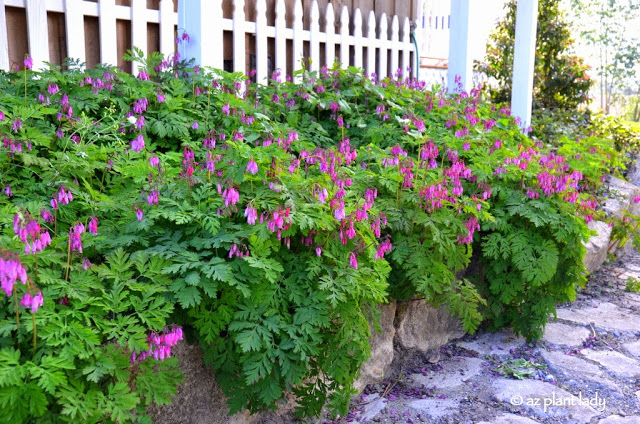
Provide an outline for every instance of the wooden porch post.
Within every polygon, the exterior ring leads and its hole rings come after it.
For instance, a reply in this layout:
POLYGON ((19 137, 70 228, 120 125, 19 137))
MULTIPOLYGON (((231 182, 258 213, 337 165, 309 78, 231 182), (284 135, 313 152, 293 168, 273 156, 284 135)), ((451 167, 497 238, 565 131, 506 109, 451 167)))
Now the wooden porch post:
POLYGON ((450 35, 449 56, 447 77, 449 90, 454 90, 458 87, 455 81, 457 76, 461 78, 462 89, 467 91, 471 89, 472 85, 472 68, 470 18, 470 6, 471 0, 451 0, 451 18, 450 35))
POLYGON ((538 0, 519 0, 517 5, 513 73, 511 107, 511 112, 513 116, 520 118, 520 126, 525 129, 531 125, 532 97, 534 71, 538 5, 538 0))
POLYGON ((223 43, 222 16, 222 0, 181 0, 178 4, 178 38, 185 32, 190 37, 189 43, 184 40, 179 44, 179 52, 182 59, 195 59, 196 64, 202 66, 212 66, 219 69, 223 69, 223 43))

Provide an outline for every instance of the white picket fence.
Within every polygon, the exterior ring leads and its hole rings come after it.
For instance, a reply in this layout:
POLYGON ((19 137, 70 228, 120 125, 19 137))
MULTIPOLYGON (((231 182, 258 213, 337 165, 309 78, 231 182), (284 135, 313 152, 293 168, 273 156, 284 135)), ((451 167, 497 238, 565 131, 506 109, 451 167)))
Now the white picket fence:
POLYGON ((255 35, 256 45, 257 81, 264 83, 268 76, 268 56, 267 43, 270 38, 275 40, 275 69, 287 70, 287 41, 292 39, 294 71, 302 68, 303 44, 309 41, 310 63, 311 70, 318 70, 323 66, 332 66, 337 58, 343 67, 354 66, 383 78, 402 68, 405 75, 408 67, 415 76, 415 49, 410 37, 410 24, 408 18, 403 21, 401 32, 398 16, 392 16, 389 34, 387 15, 383 13, 378 19, 372 10, 367 17, 365 35, 361 10, 356 9, 351 18, 347 7, 343 6, 340 12, 339 28, 336 32, 334 7, 329 3, 324 13, 324 29, 320 28, 320 12, 317 1, 313 0, 311 5, 309 30, 303 29, 303 9, 301 0, 296 0, 293 9, 293 28, 287 28, 285 0, 276 0, 275 26, 267 25, 265 0, 255 0, 256 22, 245 21, 244 0, 233 0, 234 10, 232 19, 222 18, 222 0, 180 0, 178 27, 190 36, 190 42, 180 46, 181 57, 193 58, 202 65, 223 68, 224 55, 222 39, 223 31, 233 31, 233 70, 242 72, 246 70, 245 48, 246 34, 255 35), (320 59, 320 48, 324 49, 324 63, 320 59), (340 48, 339 58, 335 57, 336 46, 340 48), (352 46, 355 54, 349 54, 352 46))
MULTIPOLYGON (((167 56, 175 51, 175 30, 179 16, 174 11, 173 0, 161 0, 159 10, 147 9, 145 0, 133 0, 130 6, 116 5, 115 0, 101 0, 97 3, 83 0, 0 0, 0 69, 9 70, 10 65, 9 61, 7 28, 5 12, 5 6, 22 8, 26 9, 29 52, 34 61, 34 67, 41 68, 44 61, 49 61, 49 45, 47 12, 65 13, 67 56, 85 62, 85 47, 84 16, 90 16, 99 18, 99 32, 100 58, 101 63, 118 64, 116 32, 116 20, 130 21, 132 44, 147 52, 147 23, 159 24, 160 38, 160 51, 167 56)), ((136 72, 135 63, 132 70, 136 72)))
MULTIPOLYGON (((49 40, 47 24, 47 12, 56 12, 65 14, 66 48, 67 56, 86 61, 84 16, 97 17, 99 21, 100 62, 111 64, 118 64, 116 20, 131 21, 131 44, 147 52, 147 23, 159 24, 160 51, 166 56, 174 53, 176 32, 186 32, 192 41, 178 45, 182 58, 195 58, 198 64, 224 68, 223 31, 230 31, 233 35, 233 71, 246 72, 246 35, 255 36, 256 69, 258 81, 265 82, 269 71, 268 39, 275 41, 275 58, 271 58, 273 69, 287 71, 287 41, 292 40, 293 72, 302 66, 304 44, 309 43, 310 69, 319 70, 323 65, 330 66, 337 60, 345 67, 352 65, 383 78, 402 69, 406 76, 406 69, 411 67, 411 75, 416 76, 415 50, 411 39, 409 18, 403 20, 402 25, 396 15, 389 20, 385 13, 377 18, 372 10, 365 19, 357 8, 351 16, 346 5, 341 10, 337 20, 333 8, 330 3, 321 15, 317 0, 313 0, 308 17, 309 29, 303 28, 303 8, 301 0, 295 0, 292 17, 288 18, 284 0, 276 0, 275 26, 267 25, 266 0, 249 0, 256 9, 256 22, 245 21, 245 0, 233 0, 234 11, 231 20, 223 17, 222 0, 179 0, 178 13, 174 12, 172 0, 161 0, 159 10, 147 9, 145 0, 133 0, 130 6, 116 5, 115 0, 100 0, 96 2, 80 0, 0 0, 0 68, 8 71, 10 67, 5 6, 26 9, 29 54, 33 59, 35 68, 41 68, 49 59, 49 40), (287 28, 287 21, 293 22, 292 28, 287 28), (336 46, 339 46, 339 57, 336 57, 336 46)), ((131 69, 136 74, 137 68, 134 62, 131 69)))

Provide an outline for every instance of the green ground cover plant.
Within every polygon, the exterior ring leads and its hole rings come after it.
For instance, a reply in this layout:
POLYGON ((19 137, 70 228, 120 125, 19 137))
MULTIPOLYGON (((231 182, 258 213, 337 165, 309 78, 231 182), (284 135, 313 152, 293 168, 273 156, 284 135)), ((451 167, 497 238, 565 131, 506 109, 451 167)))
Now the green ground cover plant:
POLYGON ((423 298, 432 305, 445 305, 471 333, 481 325, 510 327, 529 338, 538 337, 556 302, 571 300, 585 277, 582 242, 589 237, 587 222, 596 216, 597 192, 604 174, 621 163, 612 141, 593 137, 571 140, 554 150, 525 136, 507 111, 484 101, 481 88, 470 92, 431 90, 399 73, 381 82, 352 68, 297 73, 292 83, 275 74, 267 85, 251 84, 246 76, 187 66, 155 56, 146 63, 134 52, 130 56, 144 65, 137 77, 108 67, 0 74, 0 120, 0 278, 5 295, 0 302, 0 415, 14 422, 149 422, 144 409, 151 403, 168 403, 181 377, 170 349, 187 334, 200 344, 230 402, 231 411, 273 409, 291 393, 299 400, 299 415, 317 415, 327 400, 338 410, 345 410, 361 365, 368 357, 376 306, 391 299, 423 298), (462 274, 473 260, 479 271, 465 279, 462 274))

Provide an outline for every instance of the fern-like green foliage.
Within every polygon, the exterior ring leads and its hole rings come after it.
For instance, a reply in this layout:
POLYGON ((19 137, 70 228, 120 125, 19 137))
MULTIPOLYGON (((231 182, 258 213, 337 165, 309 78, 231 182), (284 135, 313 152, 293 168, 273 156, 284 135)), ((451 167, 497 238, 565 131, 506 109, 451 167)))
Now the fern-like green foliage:
POLYGON ((485 268, 484 278, 478 282, 478 289, 488 300, 484 316, 491 321, 491 328, 512 327, 515 333, 524 335, 529 339, 540 338, 549 316, 555 313, 555 304, 574 300, 577 288, 586 282, 583 262, 585 251, 583 243, 590 235, 582 219, 562 212, 562 204, 531 199, 519 192, 511 189, 501 189, 497 194, 492 210, 496 221, 483 226, 483 234, 478 242, 485 268))

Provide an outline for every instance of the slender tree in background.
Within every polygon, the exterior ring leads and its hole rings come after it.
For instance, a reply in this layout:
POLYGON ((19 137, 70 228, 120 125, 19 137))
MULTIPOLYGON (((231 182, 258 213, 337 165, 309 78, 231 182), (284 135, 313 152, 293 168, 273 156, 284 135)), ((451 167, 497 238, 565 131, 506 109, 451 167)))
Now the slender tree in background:
MULTIPOLYGON (((610 108, 616 97, 624 93, 640 95, 640 52, 638 34, 630 30, 634 27, 640 25, 640 3, 636 0, 571 0, 571 12, 575 21, 581 24, 577 26, 580 36, 580 42, 592 52, 596 74, 599 80, 600 109, 606 114, 610 114, 610 108)), ((634 120, 638 120, 638 112, 637 107, 633 115, 634 120)))
MULTIPOLYGON (((587 68, 582 59, 572 54, 571 49, 573 42, 570 29, 559 7, 560 0, 540 0, 539 4, 536 49, 535 71, 533 93, 533 111, 534 115, 541 110, 574 110, 587 101, 592 82, 587 73, 587 68)), ((491 98, 497 102, 508 102, 511 97, 516 14, 516 0, 511 0, 506 5, 506 15, 499 23, 490 36, 487 48, 486 64, 481 68, 490 78, 497 80, 497 85, 490 90, 491 98)))

